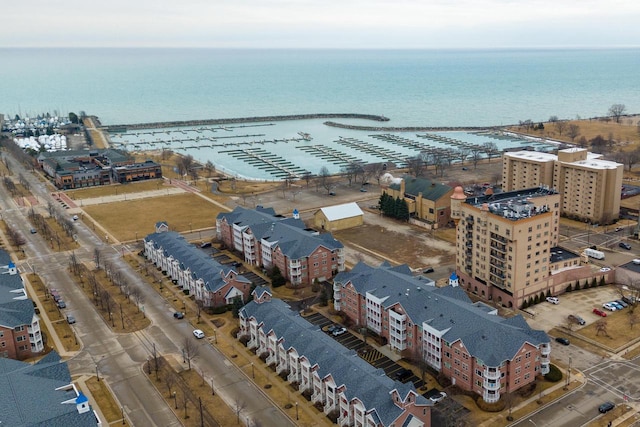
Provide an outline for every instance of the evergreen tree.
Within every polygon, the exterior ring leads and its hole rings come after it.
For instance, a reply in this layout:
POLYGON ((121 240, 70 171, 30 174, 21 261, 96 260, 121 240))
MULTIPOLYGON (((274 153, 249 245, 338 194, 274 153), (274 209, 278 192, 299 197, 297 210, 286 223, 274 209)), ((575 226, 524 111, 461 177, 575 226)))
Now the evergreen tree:
POLYGON ((328 305, 328 298, 326 288, 325 286, 322 286, 320 294, 320 305, 324 307, 328 305))
POLYGON ((606 284, 606 282, 604 276, 601 276, 600 282, 599 285, 601 286, 605 286, 606 284))
POLYGON ((574 290, 580 290, 580 284, 579 280, 576 280, 575 287, 574 285, 574 290))
POLYGON ((540 295, 536 295, 533 301, 534 304, 536 304, 540 303, 539 296, 540 295))
POLYGON ((566 288, 565 291, 567 292, 571 292, 572 290, 572 285, 573 284, 569 283, 566 288))
POLYGON ((244 306, 244 302, 243 302, 241 297, 239 296, 235 298, 234 297, 232 304, 232 314, 234 318, 238 318, 239 316, 239 310, 244 306))
POLYGON ((396 205, 397 205, 396 213, 396 217, 401 220, 408 221, 410 217, 410 215, 408 207, 406 201, 403 199, 397 199, 396 205))
POLYGON ((546 296, 549 297, 551 296, 551 292, 550 289, 547 289, 546 296))
POLYGON ((285 284, 286 280, 282 275, 278 267, 279 266, 274 266, 270 275, 270 280, 271 278, 272 285, 274 288, 279 287, 285 284))
POLYGON ((543 291, 541 291, 539 297, 539 301, 541 302, 545 301, 545 295, 543 291))
POLYGON ((593 288, 597 287, 597 280, 594 276, 591 283, 591 288, 593 288))

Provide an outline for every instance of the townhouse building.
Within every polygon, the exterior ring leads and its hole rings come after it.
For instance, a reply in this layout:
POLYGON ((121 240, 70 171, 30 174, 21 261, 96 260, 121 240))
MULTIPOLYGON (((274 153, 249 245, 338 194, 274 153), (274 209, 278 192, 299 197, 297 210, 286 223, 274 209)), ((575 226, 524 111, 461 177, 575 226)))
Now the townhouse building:
POLYGON ((623 169, 623 164, 602 159, 602 155, 588 152, 585 148, 570 148, 557 151, 557 155, 532 151, 521 151, 505 153, 503 157, 503 167, 502 178, 503 190, 507 192, 540 186, 552 188, 561 194, 560 213, 568 217, 592 223, 609 224, 619 218, 623 169))
POLYGON ((4 358, 0 358, 0 395, 2 399, 2 411, 0 415, 2 426, 93 427, 102 425, 100 418, 90 405, 89 400, 72 381, 68 366, 54 350, 33 364, 4 358))
POLYGON ((415 360, 422 360, 463 389, 475 392, 487 402, 497 402, 503 394, 512 392, 534 381, 537 374, 546 374, 549 370, 551 347, 549 337, 542 331, 531 329, 522 317, 501 318, 496 309, 481 302, 473 303, 459 285, 459 277, 453 272, 447 287, 436 287, 433 281, 423 276, 413 276, 407 265, 393 267, 387 263, 375 268, 359 262, 351 271, 341 273, 334 278, 334 309, 345 314, 355 328, 365 327, 386 340, 390 349, 415 360))
POLYGON ((376 369, 358 356, 355 351, 347 349, 300 316, 281 300, 273 299, 267 289, 259 287, 254 290, 254 299, 242 308, 239 315, 240 329, 239 338, 248 339, 247 346, 255 351, 269 365, 274 365, 277 373, 284 376, 315 404, 319 404, 326 415, 337 419, 337 425, 361 427, 404 426, 427 427, 431 425, 430 402, 416 391, 412 383, 406 384, 388 378, 382 369, 376 369))
POLYGON ((343 245, 329 233, 321 233, 306 227, 303 221, 296 217, 287 218, 276 214, 273 208, 264 208, 259 206, 254 210, 238 207, 231 212, 218 214, 216 221, 217 237, 229 248, 234 249, 243 254, 245 262, 268 269, 277 266, 283 276, 293 285, 311 284, 316 279, 320 281, 329 279, 339 272, 344 271, 344 256, 343 245))
MULTIPOLYGON (((163 231, 150 234, 144 238, 144 256, 164 272, 179 286, 184 290, 188 290, 190 295, 194 296, 196 301, 201 302, 204 308, 217 307, 232 304, 236 298, 241 298, 244 303, 250 299, 251 281, 236 272, 233 267, 220 264, 205 253, 189 243, 180 234, 170 231, 163 231)), ((159 222, 160 226, 167 225, 159 222)))
POLYGON ((40 321, 35 311, 33 301, 28 299, 23 280, 7 252, 0 249, 0 357, 15 359, 25 359, 44 351, 43 337, 40 327, 40 321))
POLYGON ((433 224, 435 228, 446 226, 450 220, 450 197, 453 192, 453 187, 448 186, 441 183, 424 178, 418 178, 408 175, 400 179, 391 180, 386 185, 381 182, 381 192, 392 196, 394 199, 399 198, 406 201, 410 214, 419 219, 433 224))
POLYGON ((558 284, 551 273, 552 249, 558 245, 561 196, 554 190, 542 187, 538 187, 476 197, 465 197, 460 187, 452 198, 452 216, 457 223, 456 236, 456 269, 461 285, 468 291, 507 307, 521 307, 524 300, 548 291, 555 292, 558 284))

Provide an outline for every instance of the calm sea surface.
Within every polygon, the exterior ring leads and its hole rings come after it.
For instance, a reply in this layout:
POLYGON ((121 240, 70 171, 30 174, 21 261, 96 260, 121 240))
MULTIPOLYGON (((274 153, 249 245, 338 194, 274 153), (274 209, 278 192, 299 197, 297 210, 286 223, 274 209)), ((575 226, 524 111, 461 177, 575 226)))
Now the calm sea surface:
POLYGON ((62 114, 81 111, 99 116, 104 124, 326 112, 339 112, 381 114, 391 119, 389 125, 474 126, 510 124, 529 119, 541 121, 555 115, 561 118, 604 116, 613 103, 625 104, 629 112, 640 113, 640 49, 585 50, 412 50, 390 51, 352 50, 227 50, 205 49, 0 49, 0 113, 27 115, 57 111, 62 114))
MULTIPOLYGON (((551 115, 566 118, 605 116, 611 104, 625 104, 629 113, 640 113, 640 49, 578 50, 250 50, 190 49, 0 49, 0 112, 8 116, 33 116, 48 112, 66 115, 70 112, 98 115, 104 125, 179 120, 320 113, 359 113, 383 115, 391 119, 387 126, 490 126, 512 124, 525 120, 546 121, 551 115)), ((128 149, 168 148, 192 155, 201 162, 211 160, 220 168, 241 176, 262 179, 278 178, 279 169, 271 170, 263 160, 274 155, 276 164, 289 160, 296 168, 316 173, 323 164, 335 173, 341 167, 336 157, 327 157, 309 145, 321 145, 363 161, 394 160, 375 153, 375 147, 391 148, 399 157, 416 155, 420 150, 378 138, 374 133, 328 128, 319 120, 282 122, 247 128, 163 130, 157 134, 112 135, 113 141, 128 149), (294 141, 300 131, 312 134, 313 141, 294 141), (374 151, 344 141, 341 137, 374 146, 374 151), (289 142, 261 142, 287 138, 289 142), (247 157, 246 149, 254 153, 247 157)), ((459 142, 481 144, 494 141, 500 149, 529 143, 525 141, 499 139, 461 132, 448 135, 459 142)), ((396 135, 433 146, 452 147, 449 142, 417 137, 414 132, 396 135)), ((379 122, 336 120, 343 123, 375 125, 379 122)))

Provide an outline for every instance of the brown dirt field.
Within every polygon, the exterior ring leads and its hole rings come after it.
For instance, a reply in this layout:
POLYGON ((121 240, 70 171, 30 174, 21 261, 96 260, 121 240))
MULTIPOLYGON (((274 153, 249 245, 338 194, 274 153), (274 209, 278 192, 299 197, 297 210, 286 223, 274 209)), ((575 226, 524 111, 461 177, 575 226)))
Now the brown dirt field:
POLYGON ((121 241, 134 240, 137 234, 139 239, 146 235, 155 231, 154 226, 157 221, 167 221, 171 229, 175 231, 187 231, 214 227, 217 214, 221 211, 219 207, 194 194, 189 193, 165 196, 153 198, 133 200, 86 206, 84 210, 114 236, 121 241))

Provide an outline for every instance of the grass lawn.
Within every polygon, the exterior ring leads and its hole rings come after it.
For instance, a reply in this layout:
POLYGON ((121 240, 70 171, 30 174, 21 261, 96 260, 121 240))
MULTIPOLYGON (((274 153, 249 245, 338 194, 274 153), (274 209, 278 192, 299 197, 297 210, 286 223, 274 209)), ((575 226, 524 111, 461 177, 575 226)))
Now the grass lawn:
POLYGON ((194 194, 183 194, 171 195, 154 198, 116 202, 105 204, 88 206, 84 208, 86 213, 99 223, 120 241, 134 240, 137 236, 139 240, 146 235, 155 231, 154 226, 157 221, 167 221, 171 230, 182 232, 204 228, 210 228, 215 226, 215 218, 221 211, 219 207, 194 194))
MULTIPOLYGON (((616 349, 623 346, 631 341, 640 337, 640 325, 631 326, 629 320, 631 315, 628 308, 620 311, 608 312, 606 318, 601 319, 606 322, 606 334, 602 332, 598 333, 597 321, 582 328, 575 332, 578 336, 582 336, 595 341, 603 345, 612 349, 616 349)), ((636 310, 635 316, 640 316, 636 310)), ((553 335, 553 331, 550 333, 553 335)))
POLYGON ((95 401, 94 403, 99 407, 102 414, 106 419, 107 425, 122 420, 122 414, 121 409, 116 402, 104 381, 98 381, 96 377, 91 377, 86 383, 95 401))
POLYGON ((74 190, 69 190, 65 192, 71 199, 77 200, 88 199, 121 194, 129 194, 157 190, 161 188, 164 184, 164 180, 160 179, 154 179, 145 181, 123 184, 119 184, 91 187, 74 190))

